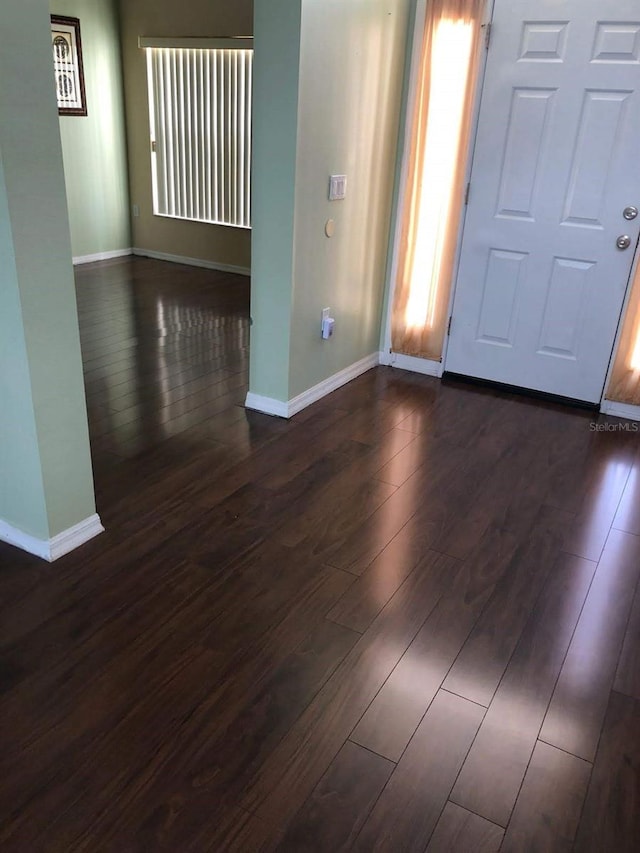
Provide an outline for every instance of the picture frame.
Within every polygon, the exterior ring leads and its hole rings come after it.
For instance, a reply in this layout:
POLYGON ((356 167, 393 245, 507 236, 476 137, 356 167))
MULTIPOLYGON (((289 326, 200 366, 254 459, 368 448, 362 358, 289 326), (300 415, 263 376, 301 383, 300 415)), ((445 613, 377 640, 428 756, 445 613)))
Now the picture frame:
POLYGON ((56 15, 51 15, 52 49, 57 100, 59 115, 70 116, 87 116, 87 110, 80 28, 80 22, 78 18, 56 15))

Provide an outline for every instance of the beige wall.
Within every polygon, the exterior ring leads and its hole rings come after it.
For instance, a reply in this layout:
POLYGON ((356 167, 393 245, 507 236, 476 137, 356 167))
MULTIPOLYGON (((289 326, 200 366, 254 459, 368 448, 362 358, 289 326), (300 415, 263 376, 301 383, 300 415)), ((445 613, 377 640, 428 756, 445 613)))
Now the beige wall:
POLYGON ((140 216, 132 218, 133 244, 135 248, 199 259, 219 264, 245 268, 250 267, 250 231, 170 219, 153 216, 149 143, 148 100, 144 51, 138 48, 138 37, 208 37, 232 35, 253 35, 253 0, 152 0, 120 0, 120 8, 128 140, 130 192, 131 205, 139 205, 140 216))
POLYGON ((294 289, 291 341, 290 393, 291 398, 378 350, 385 280, 410 8, 411 0, 349 0, 304 0, 302 22, 296 185, 294 289), (347 198, 339 202, 328 202, 328 183, 330 174, 347 174, 347 198), (321 312, 329 306, 336 321, 335 336, 328 342, 320 338, 321 312), (327 240, 324 230, 327 219, 335 220, 335 236, 327 240))
POLYGON ((254 171, 254 204, 250 405, 273 410, 321 382, 378 352, 409 22, 413 0, 256 0, 254 171), (328 202, 329 175, 345 173, 349 179, 346 201, 328 202), (324 342, 320 335, 321 311, 329 306, 337 322, 334 338, 324 342), (331 218, 336 224, 333 238, 325 236, 325 222, 331 218))

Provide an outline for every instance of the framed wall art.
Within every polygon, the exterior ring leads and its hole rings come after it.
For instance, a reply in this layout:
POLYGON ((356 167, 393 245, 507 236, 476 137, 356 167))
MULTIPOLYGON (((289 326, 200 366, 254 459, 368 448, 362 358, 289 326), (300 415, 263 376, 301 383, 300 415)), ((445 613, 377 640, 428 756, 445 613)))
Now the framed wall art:
POLYGON ((60 115, 75 116, 87 116, 87 111, 79 19, 70 17, 51 15, 52 47, 58 109, 60 115))

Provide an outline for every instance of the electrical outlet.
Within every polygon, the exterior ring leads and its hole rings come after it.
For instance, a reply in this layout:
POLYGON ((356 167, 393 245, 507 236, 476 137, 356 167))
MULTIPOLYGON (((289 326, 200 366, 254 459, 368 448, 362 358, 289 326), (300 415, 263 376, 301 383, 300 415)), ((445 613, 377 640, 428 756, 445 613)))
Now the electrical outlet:
POLYGON ((135 204, 132 207, 133 217, 139 217, 140 214, 140 210, 139 205, 135 204))

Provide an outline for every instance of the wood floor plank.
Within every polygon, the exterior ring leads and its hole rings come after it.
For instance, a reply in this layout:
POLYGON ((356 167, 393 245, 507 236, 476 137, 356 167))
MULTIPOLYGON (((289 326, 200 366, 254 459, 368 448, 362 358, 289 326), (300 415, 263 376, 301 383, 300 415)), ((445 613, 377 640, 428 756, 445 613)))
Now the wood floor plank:
POLYGON ((227 853, 271 853, 278 848, 280 840, 280 832, 275 828, 254 815, 249 814, 238 808, 227 812, 222 819, 217 819, 212 826, 208 826, 200 830, 200 837, 196 839, 189 849, 189 853, 218 853, 223 850, 227 853))
POLYGON ((640 538, 612 529, 558 681, 539 737, 546 742, 589 761, 593 761, 613 682, 636 586, 640 573, 640 538))
POLYGON ((424 464, 425 456, 425 450, 422 442, 418 441, 413 433, 407 433, 412 438, 405 447, 380 469, 376 473, 376 478, 396 486, 401 486, 424 464))
POLYGON ((360 721, 352 735, 352 740, 396 762, 407 745, 429 705, 440 688, 450 668, 495 588, 517 554, 517 540, 499 529, 492 529, 488 533, 476 555, 463 563, 449 576, 446 590, 403 657, 360 721))
MULTIPOLYGON (((133 684, 137 678, 143 684, 143 676, 128 669, 118 672, 111 670, 99 685, 105 692, 89 692, 71 717, 50 732, 42 731, 28 750, 24 750, 19 764, 10 765, 12 782, 11 793, 3 791, 3 811, 5 818, 0 829, 0 844, 4 849, 27 850, 47 848, 70 850, 81 832, 96 838, 91 828, 103 814, 103 808, 97 808, 102 792, 110 798, 128 776, 143 775, 144 765, 133 753, 133 748, 141 749, 144 741, 112 743, 108 754, 97 758, 97 742, 107 730, 116 731, 114 723, 122 715, 140 715, 146 719, 148 740, 143 747, 148 751, 157 749, 159 732, 172 730, 171 720, 188 713, 194 699, 193 691, 187 689, 190 680, 196 677, 203 686, 214 658, 211 652, 192 645, 181 653, 173 654, 164 646, 158 651, 165 656, 161 665, 145 682, 144 694, 120 698, 126 710, 113 706, 119 677, 133 684), (54 755, 52 742, 57 734, 68 743, 68 749, 58 749, 54 755), (28 805, 34 794, 38 792, 38 810, 30 812, 28 805), (44 755, 41 743, 48 745, 44 755), (161 700, 170 696, 171 703, 161 700), (111 722, 105 725, 103 715, 111 722)), ((146 661, 150 664, 158 650, 155 644, 146 649, 146 661)))
POLYGON ((528 541, 524 541, 512 564, 511 570, 500 579, 490 600, 446 678, 443 688, 488 707, 534 607, 539 594, 557 558, 571 515, 557 510, 550 513, 544 509, 528 541))
MULTIPOLYGON (((48 582, 37 589, 28 608, 15 615, 6 625, 16 628, 17 634, 6 632, 4 641, 11 642, 19 633, 31 631, 41 622, 73 603, 77 603, 106 577, 116 578, 134 563, 151 559, 150 555, 157 551, 178 531, 184 528, 192 517, 192 507, 174 496, 170 499, 158 501, 155 506, 143 507, 138 514, 129 512, 128 520, 112 526, 105 533, 86 544, 80 551, 69 554, 57 561, 55 579, 49 575, 48 582), (90 573, 82 570, 90 563, 92 568, 90 573)), ((165 553, 161 559, 165 561, 176 561, 176 554, 165 553)))
POLYGON ((569 555, 561 555, 550 574, 535 611, 531 616, 456 783, 451 800, 503 827, 507 825, 539 733, 544 716, 595 570, 595 564, 569 555))
POLYGON ((540 520, 527 535, 523 532, 517 537, 498 526, 488 531, 476 554, 466 560, 458 573, 450 579, 449 587, 390 677, 361 720, 353 735, 355 741, 395 761, 399 758, 429 704, 446 679, 445 688, 451 690, 447 674, 485 608, 496 653, 480 657, 472 671, 473 679, 456 678, 451 680, 466 698, 476 701, 479 695, 488 704, 527 619, 527 604, 531 605, 546 577, 560 544, 563 518, 551 518, 544 511, 540 520))
POLYGON ((636 461, 632 468, 615 516, 612 526, 617 529, 640 536, 640 463, 636 461))
MULTIPOLYGON (((272 664, 271 672, 261 682, 255 681, 253 690, 247 690, 243 702, 238 704, 238 711, 225 731, 224 741, 216 751, 216 761, 222 761, 226 768, 219 775, 226 777, 224 784, 226 794, 233 789, 241 790, 249 777, 253 774, 270 748, 276 744, 335 671, 360 638, 356 633, 322 619, 279 665, 272 664)), ((191 780, 196 787, 201 787, 208 770, 206 754, 201 750, 199 760, 191 768, 191 780)), ((234 695, 231 689, 226 696, 234 695)), ((235 672, 231 678, 238 680, 235 672)))
POLYGON ((504 853, 520 853, 524 850, 548 850, 557 853, 571 853, 592 768, 590 763, 539 741, 536 746, 529 767, 501 848, 504 853))
MULTIPOLYGON (((362 633, 364 633, 387 604, 428 551, 432 536, 431 529, 424 526, 421 519, 414 517, 400 531, 389 544, 345 593, 328 614, 328 618, 362 633)), ((351 564, 350 571, 355 567, 351 564)))
POLYGON ((333 484, 334 488, 328 488, 317 494, 306 511, 296 513, 296 506, 292 504, 289 516, 274 534, 279 540, 290 546, 302 546, 315 555, 322 555, 326 562, 331 562, 331 553, 342 545, 347 539, 396 493, 396 487, 366 477, 359 483, 357 479, 346 476, 342 482, 336 478, 333 484))
MULTIPOLYGON (((281 840, 281 833, 277 828, 237 807, 222 807, 211 799, 201 798, 199 814, 191 826, 184 829, 184 833, 176 845, 174 833, 159 834, 157 830, 157 816, 150 822, 141 821, 135 834, 122 832, 105 846, 104 839, 98 834, 90 833, 72 848, 79 853, 93 853, 98 849, 143 853, 153 850, 159 853, 209 853, 275 853, 281 840)), ((168 805, 161 824, 169 830, 173 828, 173 809, 180 806, 181 801, 177 800, 168 805)))
POLYGON ((482 707, 443 691, 438 694, 407 749, 362 830, 353 849, 368 853, 383 851, 394 853, 423 852, 437 824, 446 803, 454 781, 481 722, 484 712, 482 707))
POLYGON ((442 438, 461 447, 468 447, 486 435, 491 433, 494 427, 512 408, 511 401, 503 395, 498 395, 487 389, 480 390, 472 385, 460 383, 451 383, 447 388, 447 394, 439 394, 430 406, 415 407, 397 426, 420 435, 426 432, 437 438, 442 438), (490 395, 495 406, 486 407, 486 394, 490 395))
POLYGON ((640 584, 636 589, 634 600, 616 673, 614 684, 614 690, 640 700, 640 584))
POLYGON ((290 826, 280 846, 283 851, 290 850, 299 853, 337 853, 350 850, 354 841, 395 767, 393 763, 348 741, 346 742, 290 826))
POLYGON ((517 441, 511 444, 504 441, 498 442, 492 434, 485 440, 489 448, 475 459, 472 453, 465 466, 465 476, 460 477, 453 490, 450 500, 457 511, 453 512, 434 543, 434 549, 463 559, 471 553, 489 527, 499 525, 507 529, 514 528, 516 533, 534 523, 544 504, 544 482, 531 474, 539 467, 540 450, 537 446, 517 441))
MULTIPOLYGON (((492 445, 491 453, 474 455, 442 439, 422 436, 419 444, 424 450, 423 464, 399 489, 390 505, 412 499, 415 509, 415 517, 412 521, 416 536, 423 540, 425 546, 462 559, 477 547, 491 521, 491 514, 484 513, 479 524, 471 524, 464 532, 460 528, 460 521, 478 500, 478 491, 497 459, 509 446, 505 445, 499 452, 492 445)), ((329 559, 332 564, 360 574, 380 552, 380 546, 389 541, 388 534, 401 529, 384 516, 383 509, 378 513, 381 517, 372 516, 366 527, 357 530, 338 552, 331 553, 329 559)), ((511 461, 505 458, 505 467, 511 468, 511 461)), ((504 478, 500 487, 504 490, 504 478)))
MULTIPOLYGON (((342 416, 333 419, 333 428, 318 435, 316 441, 306 443, 295 456, 291 456, 278 467, 273 469, 261 480, 261 484, 271 489, 280 489, 301 474, 309 465, 333 450, 339 443, 358 440, 354 438, 354 415, 332 408, 331 412, 340 411, 342 416)), ((387 431, 381 438, 385 443, 384 460, 388 456, 393 458, 408 444, 416 440, 412 433, 393 428, 387 431)))
POLYGON ((464 455, 459 449, 436 441, 429 442, 421 441, 424 452, 422 466, 399 487, 390 500, 371 516, 346 539, 332 548, 326 557, 331 564, 360 575, 379 554, 412 516, 419 518, 419 534, 421 539, 430 543, 436 541, 440 531, 451 513, 456 512, 453 502, 447 502, 445 492, 450 482, 458 482, 457 474, 462 467, 464 455))
POLYGON ((576 517, 573 529, 565 544, 566 550, 589 559, 598 560, 627 484, 634 462, 638 438, 630 434, 622 433, 595 433, 589 428, 586 433, 588 441, 576 441, 574 447, 561 440, 555 443, 556 463, 547 484, 547 500, 550 505, 575 513, 576 517))
POLYGON ((591 560, 599 560, 604 548, 621 499, 627 483, 631 466, 630 461, 621 454, 620 458, 608 459, 602 470, 598 470, 586 487, 582 506, 576 515, 574 523, 566 538, 564 546, 566 551, 591 560))
POLYGON ((448 802, 439 820, 433 835, 425 853, 485 853, 497 853, 503 840, 504 829, 472 813, 453 803, 448 802))
MULTIPOLYGON (((300 477, 317 461, 318 457, 309 458, 304 452, 311 439, 318 437, 321 441, 324 432, 334 433, 333 428, 345 415, 341 412, 326 408, 315 422, 300 429, 290 422, 291 428, 283 429, 280 425, 286 422, 244 409, 239 409, 206 422, 191 431, 220 442, 223 446, 240 450, 244 454, 237 458, 225 477, 216 477, 209 480, 200 479, 192 494, 197 506, 207 509, 214 507, 234 492, 250 483, 266 487, 265 478, 289 459, 300 452, 304 454, 300 477), (269 454, 260 452, 266 446, 260 436, 262 430, 273 429, 274 421, 279 430, 270 434, 269 454)), ((340 439, 333 442, 332 449, 336 449, 343 441, 341 432, 340 439)))
MULTIPOLYGON (((256 484, 248 483, 227 496, 214 507, 203 513, 198 525, 192 525, 178 545, 194 559, 203 560, 205 555, 208 562, 218 562, 220 551, 231 554, 239 547, 231 539, 236 533, 242 541, 253 530, 258 538, 268 534, 289 546, 294 546, 309 537, 322 538, 311 522, 311 510, 307 516, 306 535, 279 536, 279 528, 292 524, 295 517, 305 516, 305 507, 312 505, 316 513, 316 524, 328 524, 324 518, 317 516, 326 498, 326 486, 347 466, 361 457, 363 446, 353 442, 348 442, 314 464, 279 491, 273 491, 256 484)), ((353 517, 365 512, 371 504, 384 503, 393 487, 367 480, 357 492, 361 500, 352 506, 353 517)), ((351 519, 345 511, 341 526, 346 526, 351 519)), ((327 537, 338 535, 339 530, 327 531, 327 537)), ((331 512, 338 512, 339 504, 331 512)))
POLYGON ((196 842, 198 835, 191 835, 202 821, 201 815, 215 805, 212 814, 212 829, 216 810, 233 806, 245 785, 356 642, 357 635, 336 625, 321 621, 293 652, 278 665, 274 660, 271 668, 261 680, 258 675, 243 684, 240 664, 226 690, 217 690, 216 702, 196 711, 190 723, 191 731, 199 733, 207 730, 206 718, 215 712, 216 704, 227 704, 227 721, 221 713, 217 715, 218 724, 203 743, 201 737, 190 740, 188 727, 183 731, 181 752, 162 764, 156 761, 155 796, 142 798, 139 787, 123 804, 115 827, 112 815, 97 824, 101 837, 110 840, 115 848, 118 833, 124 829, 151 850, 163 843, 170 849, 180 849, 187 843, 196 842), (137 828, 144 826, 144 838, 138 836, 137 828), (151 810, 144 802, 158 803, 151 810))
POLYGON ((328 683, 309 706, 249 785, 243 802, 247 807, 284 824, 293 816, 322 776, 362 714, 393 669, 436 603, 441 593, 443 581, 451 571, 452 559, 429 553, 391 600, 328 683))
MULTIPOLYGON (((164 555, 135 566, 115 585, 113 577, 94 584, 79 608, 74 601, 78 590, 71 588, 58 613, 29 631, 26 625, 11 626, 7 619, 7 633, 12 632, 11 642, 3 642, 2 653, 5 666, 20 671, 22 678, 13 680, 11 691, 0 703, 5 712, 13 704, 17 718, 11 748, 20 746, 19 730, 28 735, 24 711, 18 714, 20 704, 36 699, 37 713, 41 714, 50 704, 50 716, 54 719, 67 712, 61 699, 67 690, 84 687, 120 652, 129 647, 145 632, 166 621, 195 595, 203 595, 217 584, 215 574, 195 565, 164 555), (130 606, 123 609, 120 589, 132 597, 130 606)), ((41 608, 44 599, 39 597, 38 603, 41 608)))
POLYGON ((640 756, 640 700, 612 692, 592 776, 574 849, 578 853, 601 853, 608 850, 618 853, 633 853, 637 850, 640 837, 640 756))
MULTIPOLYGON (((54 824, 60 831, 60 849, 68 849, 76 840, 96 831, 108 839, 116 821, 122 830, 134 827, 152 810, 148 799, 150 788, 159 797, 150 801, 160 807, 168 787, 172 792, 187 758, 192 776, 198 771, 201 787, 206 774, 214 776, 215 760, 205 763, 204 747, 216 748, 229 725, 242 710, 242 701, 255 702, 268 681, 285 677, 276 669, 291 648, 296 648, 322 619, 321 615, 332 595, 339 594, 343 574, 330 569, 328 574, 306 584, 307 592, 282 620, 265 618, 262 626, 250 624, 253 635, 250 642, 242 618, 227 616, 217 635, 217 643, 207 650, 198 645, 212 619, 213 605, 219 594, 192 601, 188 614, 177 613, 157 637, 141 637, 141 659, 128 655, 125 665, 117 659, 103 680, 109 690, 94 689, 64 723, 79 739, 70 749, 47 756, 37 741, 30 750, 46 768, 46 776, 38 762, 25 762, 25 752, 18 761, 26 784, 50 775, 67 780, 64 784, 52 785, 47 799, 29 830, 38 833, 46 826, 49 838, 54 839, 54 824), (110 807, 91 818, 91 804, 97 796, 109 797, 110 807), (121 695, 119 677, 136 684, 136 694, 121 695), (157 737, 164 730, 172 732, 166 741, 157 737), (182 689, 192 678, 196 681, 190 690, 182 689), (176 656, 176 668, 170 667, 171 656, 176 656), (119 751, 118 744, 127 744, 126 752, 119 751), (95 693, 103 699, 96 706, 95 693), (164 692, 168 701, 159 701, 164 692)), ((270 708, 268 688, 256 707, 270 708)), ((7 827, 26 838, 25 825, 7 827)), ((326 656, 320 655, 318 672, 326 672, 326 656)), ((312 694, 304 694, 305 685, 300 683, 303 708, 312 694)), ((248 751, 257 746, 247 739, 248 751)), ((245 752, 239 759, 250 765, 245 752)), ((312 666, 306 676, 313 682, 312 666)), ((291 696, 293 712, 297 705, 291 696)))
POLYGON ((415 494, 413 488, 400 487, 377 509, 362 522, 354 527, 348 536, 344 536, 337 540, 327 552, 325 558, 328 563, 360 576, 386 548, 412 517, 415 513, 415 494))

